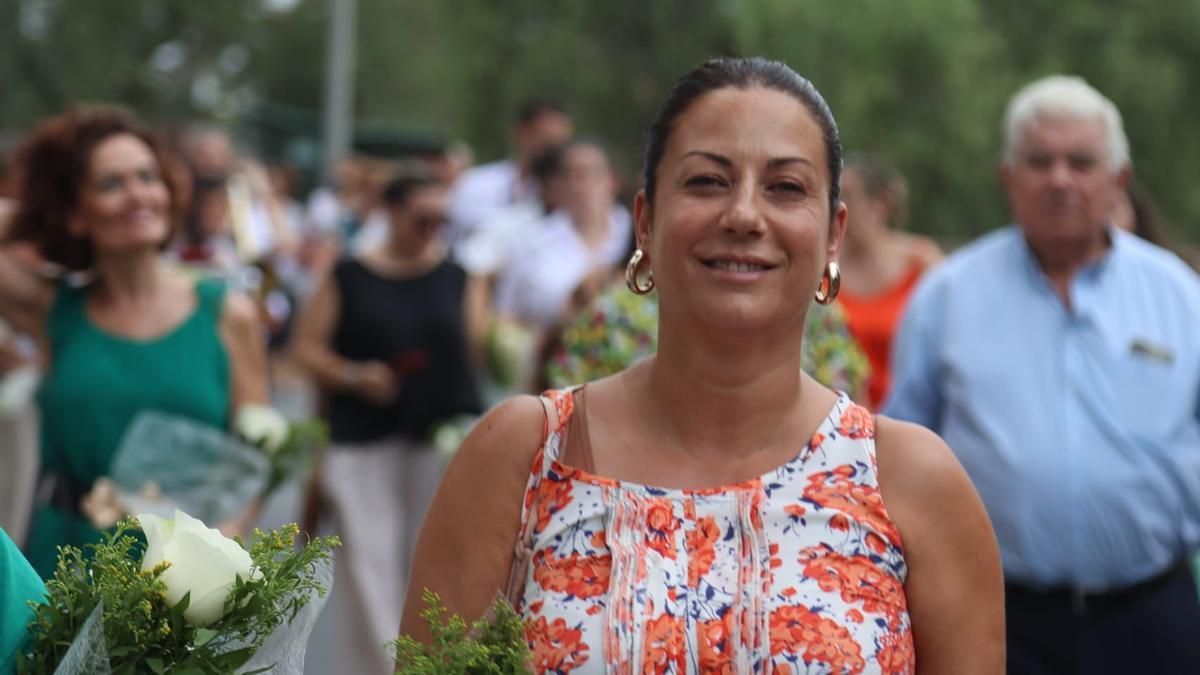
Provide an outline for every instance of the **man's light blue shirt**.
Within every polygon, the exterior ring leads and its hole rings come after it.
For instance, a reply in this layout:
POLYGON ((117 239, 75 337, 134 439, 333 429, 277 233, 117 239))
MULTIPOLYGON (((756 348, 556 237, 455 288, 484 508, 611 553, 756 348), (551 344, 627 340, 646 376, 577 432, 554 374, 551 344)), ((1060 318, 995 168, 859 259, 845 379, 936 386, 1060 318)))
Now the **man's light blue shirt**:
POLYGON ((1174 255, 1115 228, 1110 233, 1112 245, 1103 258, 1083 269, 1071 283, 1069 312, 1039 267, 1018 227, 995 231, 956 253, 921 280, 905 312, 893 346, 894 385, 885 413, 932 428, 950 445, 977 487, 995 527, 1007 580, 1034 586, 1070 586, 1089 591, 1113 589, 1145 580, 1183 559, 1200 541, 1200 279, 1174 255))

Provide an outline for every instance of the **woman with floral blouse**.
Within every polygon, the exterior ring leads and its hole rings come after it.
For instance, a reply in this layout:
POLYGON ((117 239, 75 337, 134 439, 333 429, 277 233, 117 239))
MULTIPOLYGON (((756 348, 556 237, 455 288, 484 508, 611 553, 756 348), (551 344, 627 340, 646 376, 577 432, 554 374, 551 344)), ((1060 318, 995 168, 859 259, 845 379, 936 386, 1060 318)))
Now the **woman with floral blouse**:
POLYGON ((847 213, 839 198, 841 149, 832 115, 815 87, 782 64, 761 59, 712 59, 685 75, 670 93, 648 133, 643 189, 634 201, 637 245, 626 279, 635 294, 655 288, 659 297, 658 352, 615 375, 580 387, 507 401, 482 420, 454 459, 421 533, 402 630, 427 638, 419 617, 421 587, 438 592, 450 610, 473 620, 486 610, 497 592, 506 592, 525 620, 536 673, 1003 673, 1004 625, 999 557, 989 521, 974 489, 944 442, 925 428, 873 416, 844 396, 826 388, 801 371, 801 348, 811 298, 831 302, 838 285, 837 257, 847 213))

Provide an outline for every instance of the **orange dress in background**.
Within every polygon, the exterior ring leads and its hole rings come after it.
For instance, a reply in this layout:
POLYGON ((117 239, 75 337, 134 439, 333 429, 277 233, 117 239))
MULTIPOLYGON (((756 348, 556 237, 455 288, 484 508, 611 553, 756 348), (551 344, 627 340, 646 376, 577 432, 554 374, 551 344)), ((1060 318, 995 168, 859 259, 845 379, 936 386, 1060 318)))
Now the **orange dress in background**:
POLYGON ((910 258, 907 269, 892 286, 880 293, 868 296, 858 295, 843 289, 838 297, 847 315, 849 332, 858 342, 868 358, 872 371, 868 381, 868 405, 873 410, 877 410, 885 400, 891 386, 890 353, 892 340, 910 294, 926 268, 925 263, 915 256, 910 258))

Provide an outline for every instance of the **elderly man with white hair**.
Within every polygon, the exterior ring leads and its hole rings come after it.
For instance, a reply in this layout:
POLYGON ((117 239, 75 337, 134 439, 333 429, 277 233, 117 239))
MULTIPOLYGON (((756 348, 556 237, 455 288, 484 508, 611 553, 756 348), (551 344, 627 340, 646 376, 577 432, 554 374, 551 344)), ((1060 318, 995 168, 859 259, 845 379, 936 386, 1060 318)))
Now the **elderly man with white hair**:
POLYGON ((895 383, 886 414, 930 427, 951 445, 982 495, 998 537, 1005 574, 1009 673, 1200 673, 1200 602, 1185 560, 1200 542, 1200 279, 1172 254, 1113 227, 1108 218, 1130 175, 1129 147, 1116 106, 1079 77, 1053 76, 1029 84, 1014 96, 1005 115, 1005 150, 999 170, 1015 222, 963 248, 923 279, 905 312, 894 347, 895 383))

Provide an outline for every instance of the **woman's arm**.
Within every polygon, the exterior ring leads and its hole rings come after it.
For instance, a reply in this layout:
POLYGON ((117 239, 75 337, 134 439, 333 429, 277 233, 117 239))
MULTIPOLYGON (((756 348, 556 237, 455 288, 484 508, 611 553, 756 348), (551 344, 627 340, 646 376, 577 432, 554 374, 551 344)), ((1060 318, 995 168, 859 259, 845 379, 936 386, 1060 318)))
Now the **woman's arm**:
MULTIPOLYGON (((230 422, 236 420, 237 412, 241 406, 248 403, 262 405, 270 405, 270 391, 266 347, 266 332, 255 304, 244 294, 228 291, 224 297, 218 331, 229 356, 230 378, 230 422)), ((255 500, 245 511, 218 525, 218 529, 226 535, 245 534, 258 519, 262 509, 262 500, 255 500)))
POLYGON ((468 275, 464 289, 463 305, 468 357, 475 372, 482 373, 486 366, 486 336, 491 319, 489 282, 486 277, 468 275))
POLYGON ((242 405, 248 403, 269 405, 270 401, 266 346, 266 334, 256 306, 248 297, 239 293, 227 292, 224 297, 219 328, 220 336, 229 356, 231 379, 230 404, 231 420, 242 405))
POLYGON ((53 300, 54 286, 36 273, 41 261, 33 245, 27 242, 6 242, 0 235, 0 316, 11 324, 17 331, 39 338, 42 334, 44 322, 53 300))
POLYGON ((534 457, 542 443, 545 415, 540 401, 532 396, 524 396, 506 401, 486 415, 467 438, 449 466, 421 530, 414 557, 400 632, 425 642, 431 637, 427 626, 419 614, 425 607, 421 595, 425 588, 438 594, 447 609, 470 622, 484 615, 498 593, 505 593, 519 529, 523 496, 534 457))
POLYGON ((330 347, 340 311, 339 292, 333 275, 329 274, 324 279, 318 289, 300 314, 292 347, 293 356, 322 386, 335 391, 351 392, 372 403, 385 406, 394 400, 399 386, 391 369, 380 361, 357 362, 340 356, 330 347))
POLYGON ((880 485, 886 507, 901 534, 908 570, 905 590, 915 643, 917 668, 922 675, 967 673, 1000 675, 1005 670, 1005 629, 1002 573, 995 536, 983 505, 967 475, 946 444, 937 435, 921 426, 880 417, 877 422, 877 451, 880 485))

